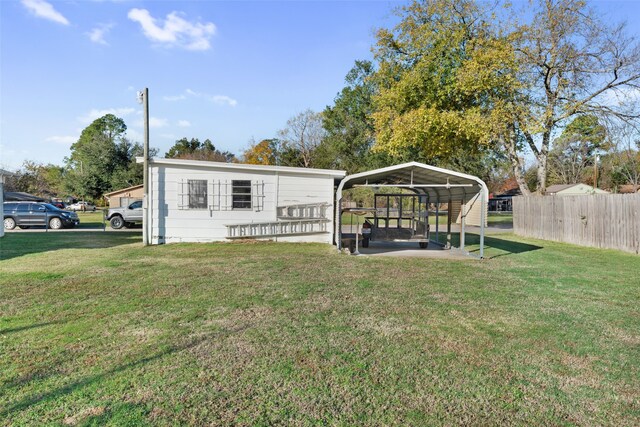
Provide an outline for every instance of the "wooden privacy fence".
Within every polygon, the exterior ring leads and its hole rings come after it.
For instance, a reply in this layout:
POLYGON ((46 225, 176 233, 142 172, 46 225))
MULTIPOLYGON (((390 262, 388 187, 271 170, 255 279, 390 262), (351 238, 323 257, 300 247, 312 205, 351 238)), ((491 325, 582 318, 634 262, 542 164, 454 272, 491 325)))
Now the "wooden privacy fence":
POLYGON ((603 194, 599 195, 551 196, 513 197, 513 224, 515 233, 522 236, 570 243, 585 246, 615 249, 638 254, 640 250, 640 194, 619 195, 615 194, 603 194))

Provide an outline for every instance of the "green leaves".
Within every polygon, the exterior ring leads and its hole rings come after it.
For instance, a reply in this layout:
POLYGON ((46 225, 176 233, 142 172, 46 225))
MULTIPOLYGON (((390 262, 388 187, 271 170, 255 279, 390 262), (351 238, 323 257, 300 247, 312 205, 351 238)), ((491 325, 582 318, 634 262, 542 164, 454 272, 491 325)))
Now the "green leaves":
POLYGON ((448 0, 433 0, 421 2, 415 2, 401 10, 402 20, 393 31, 380 30, 375 54, 381 65, 375 77, 381 88, 373 98, 375 111, 372 115, 375 126, 376 143, 374 150, 386 152, 395 157, 400 157, 407 149, 416 150, 426 159, 449 159, 461 150, 476 152, 491 144, 504 129, 505 98, 515 90, 516 81, 508 76, 515 65, 514 52, 507 39, 491 32, 485 22, 486 12, 474 1, 453 2, 448 0))

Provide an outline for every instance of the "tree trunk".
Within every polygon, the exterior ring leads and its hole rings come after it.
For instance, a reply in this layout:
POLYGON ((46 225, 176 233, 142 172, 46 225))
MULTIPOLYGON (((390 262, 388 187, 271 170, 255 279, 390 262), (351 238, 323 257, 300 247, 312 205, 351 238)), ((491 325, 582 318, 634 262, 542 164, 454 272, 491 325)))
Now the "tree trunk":
POLYGON ((511 163, 514 176, 522 194, 522 195, 527 196, 531 194, 528 187, 524 177, 522 160, 517 156, 516 143, 515 135, 512 135, 510 139, 504 140, 503 138, 503 145, 505 146, 509 159, 511 163))
POLYGON ((537 188, 537 193, 544 195, 546 192, 547 165, 547 156, 543 157, 538 158, 537 181, 538 179, 537 188))

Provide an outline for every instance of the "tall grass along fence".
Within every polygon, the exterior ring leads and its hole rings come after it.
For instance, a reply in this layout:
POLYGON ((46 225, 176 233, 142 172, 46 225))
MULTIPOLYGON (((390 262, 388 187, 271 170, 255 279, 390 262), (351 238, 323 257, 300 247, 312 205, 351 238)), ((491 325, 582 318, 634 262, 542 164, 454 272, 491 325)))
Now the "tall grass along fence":
POLYGON ((615 249, 638 254, 640 250, 640 194, 623 195, 611 194, 599 195, 551 196, 513 197, 513 225, 515 233, 522 236, 571 243, 584 246, 615 249))

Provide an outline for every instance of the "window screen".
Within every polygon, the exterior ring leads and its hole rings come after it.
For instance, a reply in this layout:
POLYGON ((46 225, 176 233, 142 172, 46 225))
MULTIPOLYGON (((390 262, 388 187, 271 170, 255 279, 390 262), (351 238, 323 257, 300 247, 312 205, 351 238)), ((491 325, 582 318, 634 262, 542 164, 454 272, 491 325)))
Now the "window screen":
POLYGON ((252 185, 250 180, 232 180, 232 209, 252 209, 252 185))
POLYGON ((207 180, 188 180, 188 197, 189 201, 188 206, 191 209, 207 209, 207 180))

